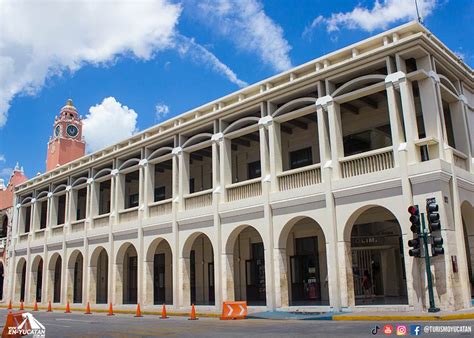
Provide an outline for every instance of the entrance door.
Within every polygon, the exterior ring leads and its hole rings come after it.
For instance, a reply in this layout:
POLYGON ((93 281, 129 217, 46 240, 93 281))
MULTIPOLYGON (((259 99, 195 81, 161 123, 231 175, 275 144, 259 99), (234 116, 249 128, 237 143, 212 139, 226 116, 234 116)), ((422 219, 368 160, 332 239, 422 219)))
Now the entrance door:
POLYGON ((133 257, 129 257, 129 261, 128 267, 129 265, 128 282, 128 298, 125 303, 133 304, 137 303, 137 256, 131 256, 133 257))
POLYGON ((82 259, 78 259, 75 263, 74 272, 74 281, 73 298, 73 302, 76 303, 82 303, 82 259))
POLYGON ((295 249, 296 255, 290 257, 291 285, 292 305, 299 304, 303 304, 321 301, 321 285, 319 265, 319 259, 317 245, 317 237, 309 237, 305 238, 297 238, 295 241, 295 249))
POLYGON ((364 298, 364 292, 362 284, 363 276, 367 272, 369 277, 371 289, 369 294, 376 296, 384 296, 381 256, 381 250, 362 249, 353 251, 353 270, 355 289, 355 294, 356 298, 364 298))
POLYGON ((164 253, 160 254, 155 254, 154 257, 154 304, 165 304, 165 293, 166 295, 165 286, 165 254, 164 253))
POLYGON ((42 276, 43 264, 42 260, 41 260, 38 265, 37 275, 36 292, 36 300, 37 302, 41 302, 42 284, 42 276))
POLYGON ((252 305, 265 304, 266 300, 265 268, 264 253, 264 248, 263 243, 252 243, 252 259, 246 261, 246 288, 247 300, 248 304, 252 305))
POLYGON ((22 270, 21 279, 20 296, 20 300, 23 301, 24 301, 25 297, 25 293, 26 279, 26 263, 24 263, 22 270))
POLYGON ((215 263, 212 262, 208 263, 208 277, 209 285, 208 289, 209 299, 209 304, 213 304, 215 301, 214 274, 214 264, 215 263))
POLYGON ((62 259, 58 258, 55 265, 54 276, 54 286, 53 301, 54 303, 58 303, 60 302, 61 290, 61 268, 62 270, 61 264, 61 260, 62 259))
POLYGON ((196 302, 196 280, 195 261, 195 251, 191 249, 190 256, 190 286, 191 300, 191 304, 195 304, 196 302))

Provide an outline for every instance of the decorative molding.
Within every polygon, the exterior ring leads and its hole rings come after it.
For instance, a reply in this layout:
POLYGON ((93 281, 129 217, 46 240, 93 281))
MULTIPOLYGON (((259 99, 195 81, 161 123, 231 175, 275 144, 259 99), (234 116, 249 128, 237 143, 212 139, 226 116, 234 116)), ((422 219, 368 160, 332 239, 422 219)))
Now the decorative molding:
POLYGON ((458 99, 466 105, 468 105, 468 101, 465 95, 462 94, 458 96, 458 99))
POLYGON ((323 108, 327 106, 328 104, 333 102, 333 100, 332 96, 328 95, 321 97, 316 100, 316 106, 323 107, 323 108))
POLYGON ((438 74, 432 70, 431 69, 428 73, 428 76, 432 78, 436 83, 440 83, 440 78, 438 74))
POLYGON ((390 83, 395 84, 406 78, 406 74, 405 73, 401 71, 397 71, 397 72, 390 74, 387 75, 385 79, 385 83, 390 83))
POLYGON ((325 202, 326 198, 325 193, 320 194, 290 199, 288 199, 272 202, 270 204, 272 210, 296 206, 321 202, 325 202))
POLYGON ((140 167, 146 167, 148 164, 148 160, 146 159, 141 159, 138 164, 140 167))
POLYGON ((224 136, 225 135, 221 132, 215 134, 213 134, 211 138, 211 141, 217 143, 221 142, 223 140, 224 136))
POLYGON ((112 170, 111 170, 110 174, 115 177, 119 174, 119 170, 118 169, 114 169, 112 170))
POLYGON ((173 154, 171 155, 181 155, 183 151, 183 148, 178 146, 178 147, 173 148, 171 153, 173 154))
POLYGON ((30 202, 32 203, 30 204, 32 204, 36 203, 37 199, 36 198, 32 198, 30 202))
POLYGON ((87 180, 87 184, 90 185, 93 183, 94 183, 94 178, 88 178, 87 180))
POLYGON ((48 192, 47 196, 48 198, 52 198, 53 197, 53 193, 52 192, 48 192))
POLYGON ((395 188, 398 188, 402 186, 401 179, 394 179, 390 180, 356 186, 339 190, 333 190, 333 194, 336 199, 344 197, 358 195, 380 191, 387 190, 395 188))
POLYGON ((272 124, 273 120, 272 116, 268 115, 259 119, 258 124, 260 126, 267 127, 272 124))
POLYGON ((409 179, 410 180, 412 184, 420 184, 428 182, 438 181, 449 182, 452 177, 452 175, 444 171, 431 171, 433 172, 429 172, 413 176, 410 176, 409 179))
POLYGON ((398 151, 407 151, 407 143, 405 142, 401 143, 400 142, 398 149, 398 151))
POLYGON ((72 186, 68 185, 68 187, 67 185, 65 189, 68 193, 72 188, 72 186))

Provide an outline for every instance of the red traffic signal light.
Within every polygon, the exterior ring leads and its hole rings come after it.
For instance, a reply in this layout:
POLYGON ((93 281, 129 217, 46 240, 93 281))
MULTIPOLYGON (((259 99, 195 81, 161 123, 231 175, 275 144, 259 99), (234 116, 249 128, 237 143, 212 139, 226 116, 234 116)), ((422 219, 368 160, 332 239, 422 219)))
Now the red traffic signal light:
POLYGON ((418 206, 412 205, 413 206, 409 206, 408 211, 411 215, 417 215, 419 214, 419 210, 418 206))
POLYGON ((419 234, 420 232, 420 220, 419 209, 417 205, 413 205, 408 208, 408 211, 410 214, 411 215, 409 219, 411 224, 410 230, 414 233, 419 234))

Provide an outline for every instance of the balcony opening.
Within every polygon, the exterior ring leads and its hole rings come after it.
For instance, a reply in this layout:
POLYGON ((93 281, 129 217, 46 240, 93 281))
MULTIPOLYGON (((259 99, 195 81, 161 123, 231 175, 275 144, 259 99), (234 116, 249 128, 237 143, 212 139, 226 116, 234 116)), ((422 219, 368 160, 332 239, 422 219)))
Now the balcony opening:
POLYGON ((87 188, 85 187, 76 191, 76 220, 82 220, 86 218, 87 197, 87 188))
POLYGON ((102 215, 110 213, 111 193, 111 183, 110 179, 105 181, 99 183, 99 196, 98 215, 102 215))
POLYGON ((40 225, 39 223, 40 229, 45 229, 47 225, 47 217, 48 205, 48 201, 46 200, 39 202, 40 214, 40 225))
POLYGON ((189 153, 189 192, 190 194, 199 192, 207 190, 212 188, 212 147, 207 147, 189 153))
POLYGON ((23 213, 24 225, 24 233, 28 233, 30 232, 31 220, 31 206, 27 206, 27 207, 22 208, 23 213))
POLYGON ((387 147, 392 145, 392 139, 386 92, 382 91, 369 95, 341 104, 340 108, 342 124, 344 156, 349 156, 387 147))
POLYGON ((260 145, 259 132, 255 131, 238 137, 231 140, 232 175, 232 183, 236 183, 261 177, 262 172, 260 158, 260 145))
POLYGON ((456 148, 455 136, 454 132, 452 116, 449 103, 444 100, 442 100, 442 106, 444 117, 447 135, 446 135, 448 143, 452 148, 456 148))
POLYGON ((57 220, 56 218, 57 223, 55 224, 60 225, 65 223, 66 203, 66 195, 64 194, 62 195, 57 197, 57 220))
POLYGON ((153 186, 153 201, 157 202, 169 199, 172 197, 172 160, 166 160, 168 161, 161 162, 154 165, 154 172, 153 179, 154 177, 153 186))
POLYGON ((127 209, 137 207, 139 206, 139 171, 138 170, 125 174, 125 189, 124 208, 127 209))
POLYGON ((8 227, 8 218, 6 215, 3 217, 2 228, 2 232, 0 238, 4 238, 7 237, 8 227))

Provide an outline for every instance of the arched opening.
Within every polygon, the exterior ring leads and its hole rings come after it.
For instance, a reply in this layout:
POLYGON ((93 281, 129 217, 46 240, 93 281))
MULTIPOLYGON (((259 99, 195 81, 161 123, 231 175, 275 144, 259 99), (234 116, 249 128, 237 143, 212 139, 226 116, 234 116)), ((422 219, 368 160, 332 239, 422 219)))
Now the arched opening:
POLYGON ((62 272, 62 260, 61 256, 58 255, 60 254, 56 254, 51 258, 50 265, 50 274, 52 275, 53 293, 52 297, 53 299, 53 303, 60 303, 61 301, 61 288, 62 280, 61 282, 62 272))
POLYGON ((245 226, 236 230, 236 234, 229 239, 229 252, 233 252, 233 270, 234 292, 235 300, 240 301, 247 301, 247 305, 266 305, 266 284, 264 250, 264 244, 262 238, 256 229, 250 226, 245 226))
POLYGON ((129 243, 124 243, 120 249, 117 255, 117 283, 119 288, 122 287, 122 300, 123 304, 137 304, 137 296, 138 292, 137 288, 138 282, 138 257, 137 252, 133 244, 129 243))
POLYGON ((3 300, 3 294, 4 278, 4 270, 3 263, 0 263, 0 299, 3 300))
POLYGON ((461 212, 464 231, 464 240, 466 252, 467 265, 470 285, 471 294, 471 298, 474 298, 474 207, 470 203, 466 201, 461 206, 461 212))
POLYGON ((189 297, 191 304, 202 305, 215 305, 215 287, 214 264, 214 255, 212 243, 206 235, 202 233, 187 240, 193 245, 185 246, 184 256, 185 258, 185 280, 189 281, 189 297))
MULTIPOLYGON (((299 217, 287 223, 282 232, 279 243, 280 249, 285 259, 282 259, 284 266, 281 267, 285 273, 286 279, 282 280, 281 288, 287 290, 287 292, 282 292, 282 297, 288 295, 288 306, 306 306, 329 305, 328 274, 327 264, 326 243, 325 236, 321 227, 316 221, 308 217, 299 217)), ((282 300, 282 304, 286 304, 286 300, 282 300)))
POLYGON ((91 257, 90 270, 90 286, 89 284, 90 299, 98 304, 106 304, 108 301, 108 265, 109 263, 107 251, 102 247, 97 247, 94 251, 91 257))
POLYGON ((35 299, 38 303, 42 302, 42 296, 43 274, 43 260, 41 256, 36 256, 33 261, 31 269, 31 293, 29 294, 33 294, 35 295, 35 299))
POLYGON ((16 273, 15 293, 16 297, 15 298, 19 301, 24 301, 25 299, 26 276, 26 260, 22 257, 17 264, 16 273))
POLYGON ((148 295, 147 303, 158 304, 173 304, 173 284, 172 273, 173 275, 172 254, 171 247, 167 241, 161 238, 156 238, 151 244, 148 250, 146 259, 147 285, 147 297, 148 295))
POLYGON ((357 218, 353 224, 351 232, 351 251, 355 301, 355 305, 396 304, 408 304, 407 294, 406 279, 401 229, 398 221, 394 215, 386 209, 381 207, 373 207, 362 212, 357 218))
POLYGON ((82 253, 78 250, 75 250, 71 255, 69 259, 68 268, 68 300, 72 298, 73 303, 82 303, 83 287, 83 271, 84 261, 82 253))

